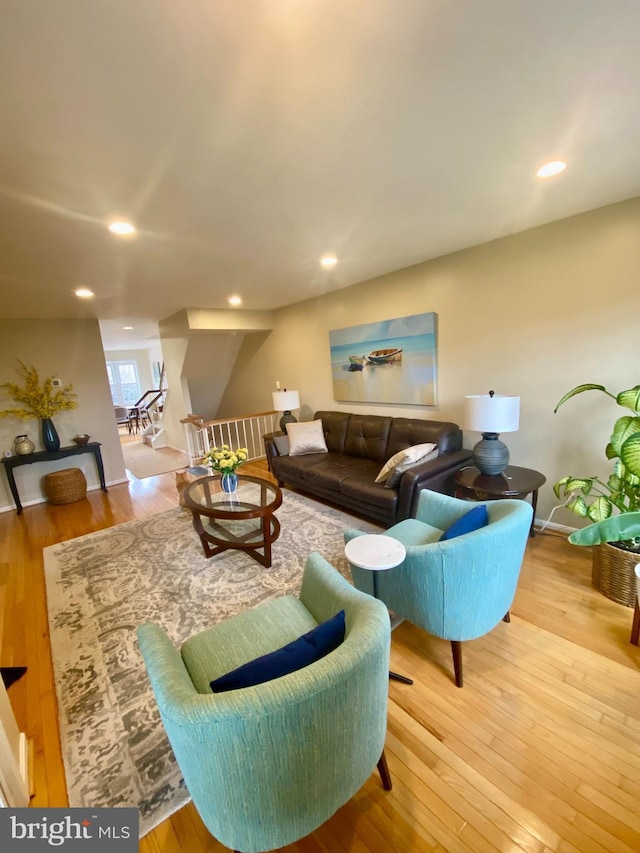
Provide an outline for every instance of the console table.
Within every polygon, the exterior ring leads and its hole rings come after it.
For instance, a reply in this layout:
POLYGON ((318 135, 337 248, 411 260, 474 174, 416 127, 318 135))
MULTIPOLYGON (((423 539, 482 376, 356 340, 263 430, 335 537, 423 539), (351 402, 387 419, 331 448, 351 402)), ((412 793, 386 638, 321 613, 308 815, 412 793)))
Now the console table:
POLYGON ((17 467, 38 462, 46 462, 87 453, 91 453, 94 457, 102 491, 107 492, 102 458, 100 448, 102 443, 96 442, 90 442, 85 445, 74 445, 60 448, 56 451, 40 451, 25 455, 18 455, 0 460, 4 465, 9 486, 17 508, 17 515, 21 514, 23 510, 15 480, 13 470, 17 467))

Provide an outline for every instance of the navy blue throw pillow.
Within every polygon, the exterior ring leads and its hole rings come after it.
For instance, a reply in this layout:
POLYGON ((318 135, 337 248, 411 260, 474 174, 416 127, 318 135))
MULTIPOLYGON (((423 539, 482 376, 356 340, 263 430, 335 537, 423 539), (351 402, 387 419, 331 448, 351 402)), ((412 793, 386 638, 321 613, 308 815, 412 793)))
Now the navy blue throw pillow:
POLYGON ((341 610, 332 618, 320 624, 304 635, 275 651, 255 659, 214 680, 210 684, 211 690, 216 693, 248 687, 263 683, 296 671, 322 658, 334 650, 343 642, 345 633, 345 611, 341 610))
POLYGON ((455 538, 464 534, 478 530, 488 524, 488 516, 486 504, 475 507, 466 513, 449 527, 441 536, 439 541, 444 541, 455 538))

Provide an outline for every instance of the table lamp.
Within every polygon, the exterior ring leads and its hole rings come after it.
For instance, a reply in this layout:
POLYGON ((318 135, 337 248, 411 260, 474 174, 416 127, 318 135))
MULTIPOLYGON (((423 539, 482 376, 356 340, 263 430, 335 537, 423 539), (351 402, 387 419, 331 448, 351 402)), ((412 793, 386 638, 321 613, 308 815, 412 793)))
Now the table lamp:
POLYGON ((474 464, 483 474, 496 475, 502 473, 509 463, 509 451, 505 444, 499 440, 499 433, 517 431, 519 427, 519 417, 520 397, 511 395, 497 395, 491 390, 488 395, 473 395, 465 397, 465 428, 482 433, 482 440, 477 443, 473 449, 474 464))
POLYGON ((279 425, 282 432, 286 433, 286 424, 290 422, 297 422, 297 419, 291 414, 291 409, 299 409, 300 405, 299 394, 297 390, 287 391, 286 389, 272 392, 273 402, 273 406, 276 411, 282 411, 283 414, 279 422, 279 425))

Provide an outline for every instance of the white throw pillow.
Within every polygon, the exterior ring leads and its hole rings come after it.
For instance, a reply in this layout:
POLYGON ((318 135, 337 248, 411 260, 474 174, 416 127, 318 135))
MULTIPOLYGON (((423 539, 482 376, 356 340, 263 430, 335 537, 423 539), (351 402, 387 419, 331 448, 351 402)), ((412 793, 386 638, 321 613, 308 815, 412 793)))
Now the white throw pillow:
POLYGON ((328 451, 322 427, 322 421, 320 419, 310 422, 291 422, 286 424, 286 428, 289 441, 289 455, 294 456, 328 451))
POLYGON ((375 482, 382 482, 386 481, 391 472, 396 466, 402 462, 408 461, 415 462, 435 450, 437 446, 435 443, 426 443, 412 446, 400 451, 392 456, 384 465, 376 478, 375 482))

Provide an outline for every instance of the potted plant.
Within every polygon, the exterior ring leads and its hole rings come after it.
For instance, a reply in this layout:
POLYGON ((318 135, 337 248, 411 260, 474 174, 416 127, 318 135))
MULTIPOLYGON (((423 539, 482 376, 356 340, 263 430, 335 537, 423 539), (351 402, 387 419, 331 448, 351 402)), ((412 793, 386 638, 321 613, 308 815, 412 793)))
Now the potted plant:
POLYGON ((567 508, 582 518, 587 518, 593 523, 588 527, 577 531, 568 538, 573 544, 594 545, 592 578, 595 586, 609 598, 634 607, 636 592, 634 567, 640 560, 640 461, 640 385, 616 394, 610 393, 604 386, 595 384, 582 384, 565 394, 555 408, 554 413, 569 399, 585 391, 597 390, 614 399, 619 405, 633 413, 624 415, 616 420, 610 440, 605 449, 605 456, 613 462, 613 470, 606 482, 596 475, 590 477, 569 475, 562 478, 553 486, 557 498, 568 498, 567 508))
POLYGON ((59 412, 76 408, 78 404, 71 384, 61 387, 54 386, 54 376, 47 377, 42 383, 35 367, 28 367, 19 359, 19 371, 24 384, 4 383, 0 386, 18 406, 0 411, 0 417, 14 417, 22 419, 39 418, 42 425, 42 438, 45 449, 49 451, 57 451, 60 446, 60 440, 52 420, 53 415, 59 412))

